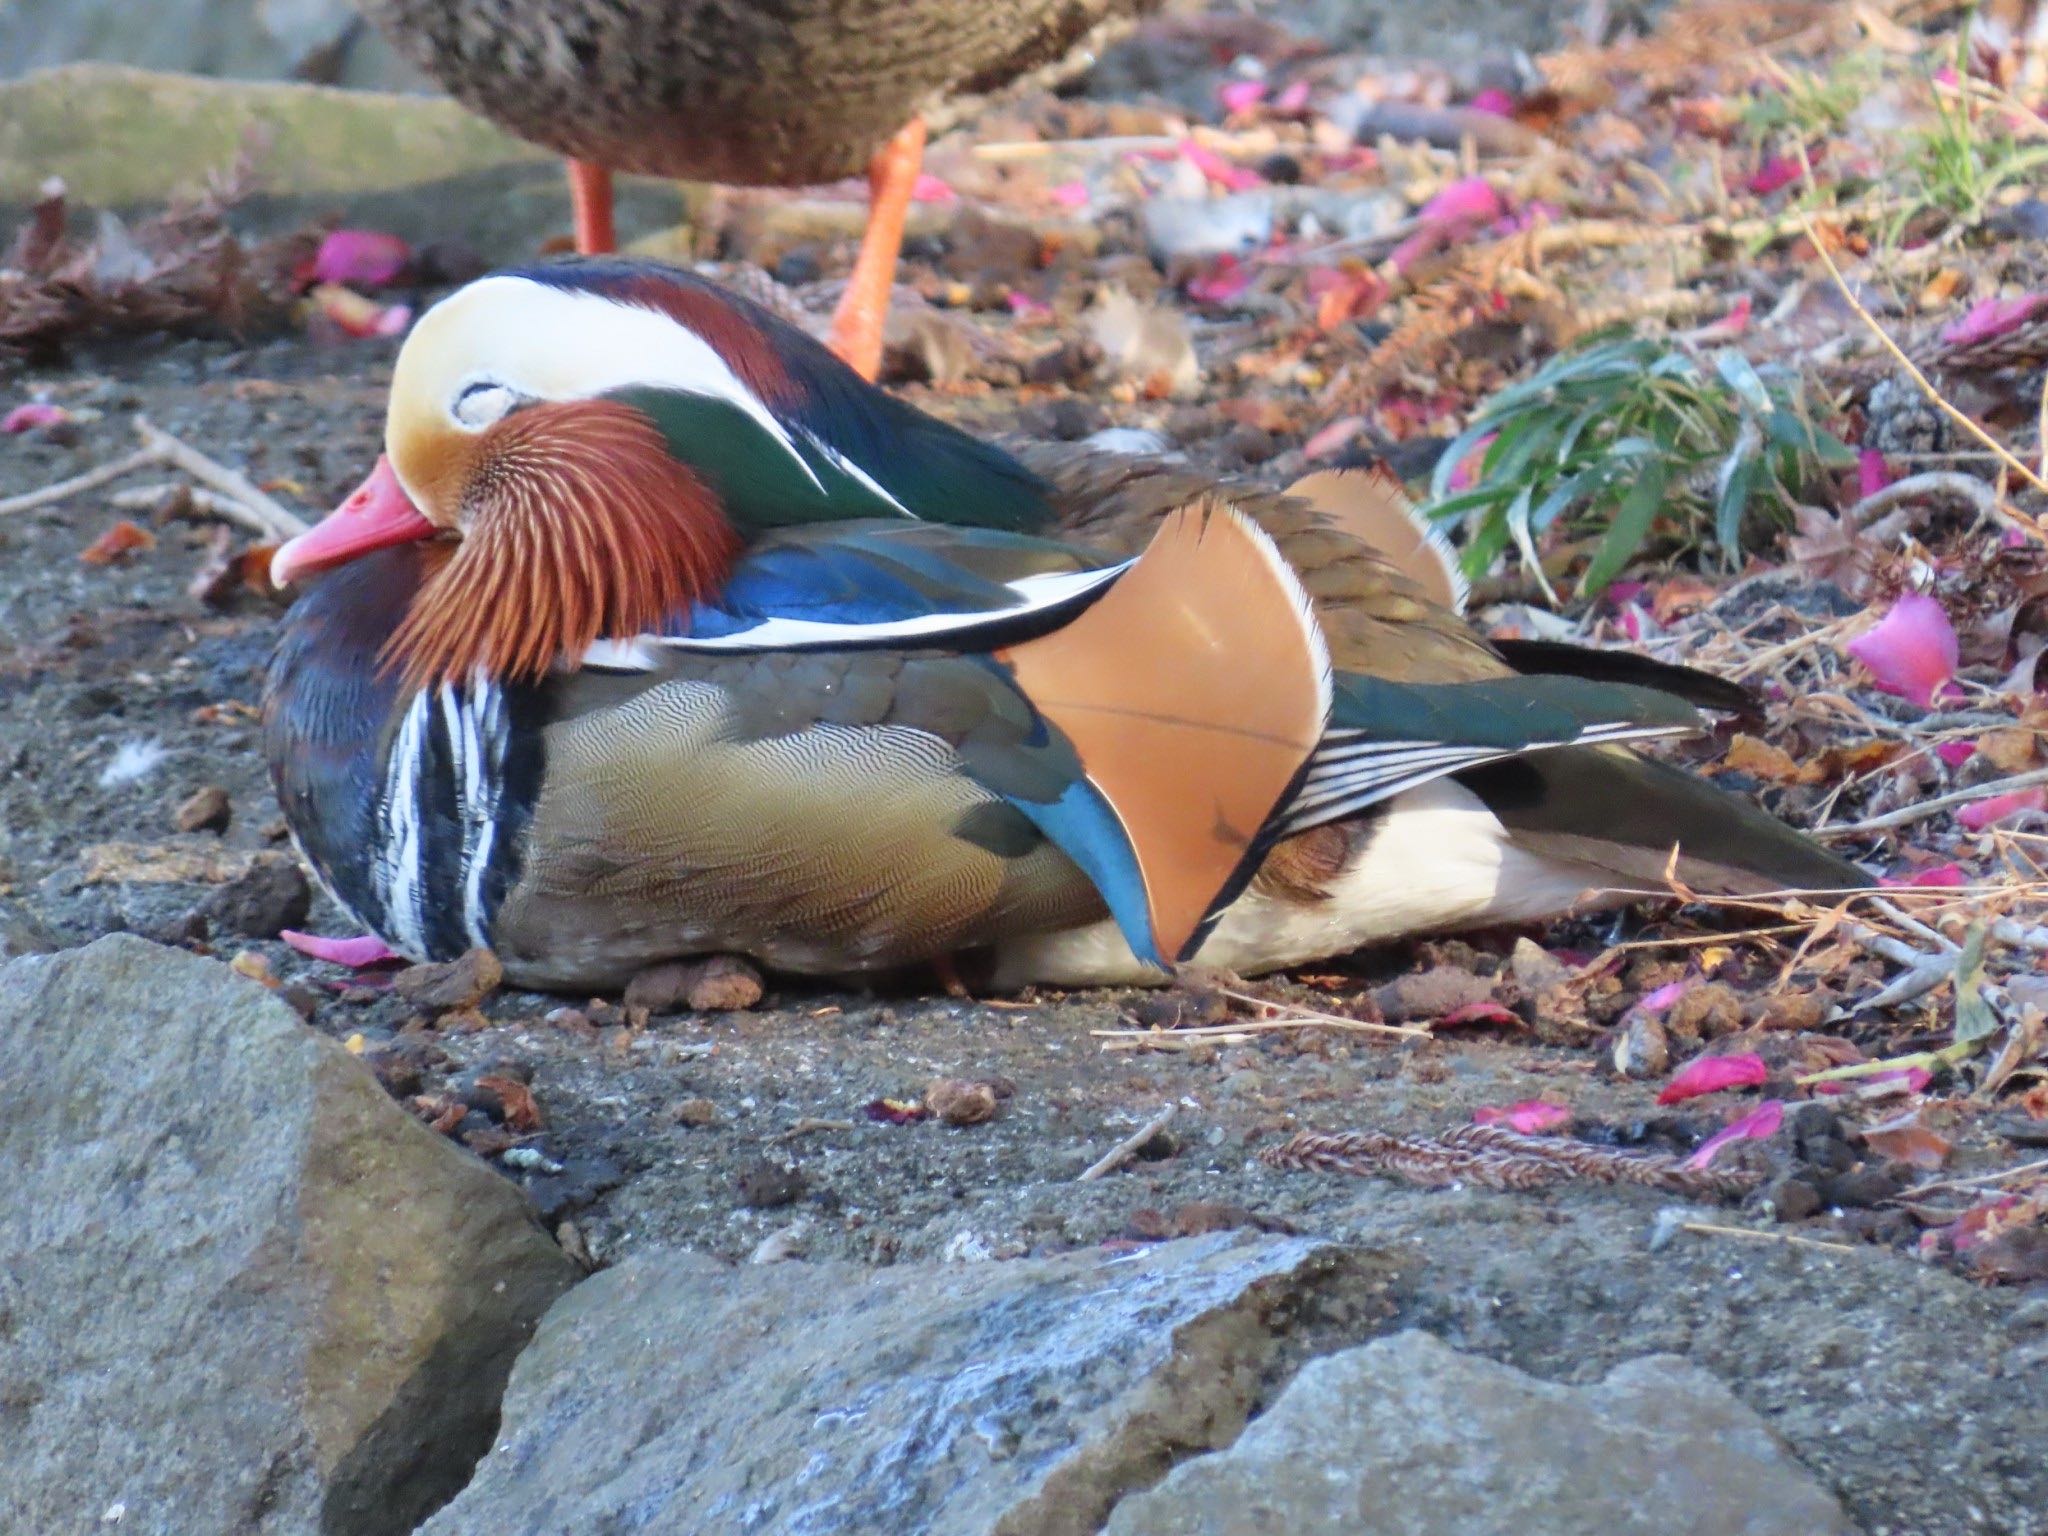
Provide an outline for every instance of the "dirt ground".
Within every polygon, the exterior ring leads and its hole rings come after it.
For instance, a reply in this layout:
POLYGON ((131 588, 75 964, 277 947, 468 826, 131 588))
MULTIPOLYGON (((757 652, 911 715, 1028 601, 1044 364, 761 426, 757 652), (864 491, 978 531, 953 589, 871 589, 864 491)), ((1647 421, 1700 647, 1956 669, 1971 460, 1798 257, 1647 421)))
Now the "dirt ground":
MULTIPOLYGON (((1274 1032, 1186 1052, 1111 1050, 1096 1031, 1128 1027, 1149 996, 1109 993, 985 1003, 835 992, 771 978, 763 1005, 747 1012, 659 1017, 643 1028, 581 1001, 500 992, 470 1022, 426 1020, 388 991, 234 930, 293 917, 289 888, 221 909, 208 881, 89 880, 93 846, 116 842, 254 853, 284 846, 251 717, 278 610, 248 591, 209 606, 187 591, 209 556, 210 526, 177 520, 156 528, 156 546, 102 566, 78 558, 121 514, 94 495, 0 521, 0 939, 80 942, 117 927, 262 961, 316 1026, 366 1056, 390 1087, 529 1186, 550 1227, 597 1264, 650 1245, 692 1245, 725 1254, 973 1261, 1255 1222, 1326 1235, 1399 1257, 1395 1319, 1544 1375, 1584 1381, 1642 1352, 1678 1351, 1712 1370, 1769 1420, 1872 1533, 2048 1532, 2048 1469, 2036 1453, 2048 1406, 2048 1298, 2039 1287, 1984 1288, 1913 1257, 1909 1223, 1884 1209, 1836 1209, 1778 1227, 1759 1209, 1684 1205, 1653 1191, 1576 1183, 1536 1194, 1433 1188, 1265 1167, 1254 1154, 1298 1129, 1439 1132, 1468 1121, 1475 1107, 1543 1097, 1572 1105, 1580 1126, 1623 1145, 1688 1149, 1722 1116, 1657 1110, 1652 1085, 1616 1080, 1597 1030, 1558 1046, 1494 1028, 1411 1042, 1315 1031, 1274 1032), (914 1101, 943 1076, 991 1082, 1003 1096, 993 1120, 970 1127, 872 1117, 876 1100, 914 1101), (1076 1174, 1169 1105, 1176 1114, 1123 1171, 1085 1183, 1076 1174), (233 816, 224 833, 175 831, 175 808, 207 784, 226 790, 233 816), (529 1081, 539 1130, 517 1136, 521 1109, 479 1077, 529 1081), (161 749, 155 765, 125 780, 106 771, 137 743, 161 749), (1683 1222, 1757 1229, 1762 1237, 1686 1230, 1683 1222)), ((313 513, 345 494, 374 454, 391 344, 322 348, 289 338, 251 348, 193 341, 104 352, 16 378, 9 394, 43 391, 86 420, 72 442, 0 440, 0 498, 125 453, 137 411, 313 513)), ((1266 993, 1340 1003, 1417 961, 1408 951, 1351 960, 1314 991, 1272 982, 1266 993)), ((300 927, 349 932, 322 898, 300 927)), ((1964 1147, 1949 1176, 1974 1172, 1964 1147)))

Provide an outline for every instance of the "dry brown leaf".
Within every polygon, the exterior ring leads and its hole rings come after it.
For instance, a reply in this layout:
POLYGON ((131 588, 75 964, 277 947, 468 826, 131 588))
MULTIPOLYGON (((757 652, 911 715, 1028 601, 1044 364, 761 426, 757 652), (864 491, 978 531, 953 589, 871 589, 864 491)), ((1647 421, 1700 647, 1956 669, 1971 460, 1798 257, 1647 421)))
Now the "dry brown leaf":
POLYGON ((1925 1124, 1921 1107, 1883 1124, 1866 1128, 1862 1134, 1865 1144, 1881 1156, 1927 1170, 1938 1170, 1944 1166, 1952 1149, 1951 1141, 1925 1124))
POLYGON ((1784 784, 1810 784, 1820 782, 1824 773, 1819 762, 1800 763, 1779 747, 1743 733, 1737 733, 1731 742, 1728 752, 1715 771, 1742 772, 1769 782, 1784 784))
POLYGON ((155 535, 129 520, 123 519, 113 524, 80 553, 79 560, 89 564, 104 566, 113 564, 131 554, 152 549, 157 543, 155 535))

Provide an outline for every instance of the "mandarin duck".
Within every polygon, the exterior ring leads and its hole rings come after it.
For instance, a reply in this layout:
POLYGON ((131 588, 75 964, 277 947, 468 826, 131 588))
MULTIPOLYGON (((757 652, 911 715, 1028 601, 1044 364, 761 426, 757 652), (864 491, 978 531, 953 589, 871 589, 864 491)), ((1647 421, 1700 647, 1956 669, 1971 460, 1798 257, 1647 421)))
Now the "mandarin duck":
POLYGON ((572 261, 481 278, 424 314, 396 360, 381 460, 357 493, 274 556, 275 581, 299 587, 266 682, 265 751, 295 845, 339 903, 394 948, 420 960, 488 944, 520 985, 574 991, 617 987, 646 966, 695 953, 739 952, 782 970, 842 976, 934 961, 996 988, 1157 981, 1185 960, 1246 974, 1323 958, 1404 934, 1534 920, 1683 884, 1706 894, 1858 887, 1863 875, 1758 809, 1625 744, 1701 730, 1700 708, 1746 708, 1745 691, 1688 669, 1565 646, 1490 644, 1458 615, 1450 565, 1408 527, 1389 481, 1354 475, 1280 494, 1138 459, 983 442, 866 383, 807 335, 698 277, 647 263, 572 261))
POLYGON ((997 89, 1026 75, 1086 59, 1095 46, 1160 0, 635 0, 466 0, 358 0, 363 10, 405 55, 469 108, 567 157, 577 250, 586 255, 614 250, 611 173, 617 171, 749 185, 804 185, 866 172, 871 186, 868 228, 831 333, 834 349, 868 379, 880 370, 883 321, 930 118, 948 97, 997 89))

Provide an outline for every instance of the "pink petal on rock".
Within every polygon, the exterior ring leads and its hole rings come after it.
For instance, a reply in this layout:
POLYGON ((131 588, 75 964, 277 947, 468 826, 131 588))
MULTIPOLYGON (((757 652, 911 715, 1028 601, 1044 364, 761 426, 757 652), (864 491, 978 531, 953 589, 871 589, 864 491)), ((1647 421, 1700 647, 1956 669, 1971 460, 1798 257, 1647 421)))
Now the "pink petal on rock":
POLYGON ((2010 298, 1988 298, 1973 306, 1964 317, 1943 327, 1939 334, 1942 341, 1952 346, 1966 346, 1990 340, 2008 334, 2030 320, 2048 304, 2048 293, 2029 293, 2010 298))
POLYGON ((1705 1169, 1722 1150, 1733 1143, 1746 1140, 1764 1140, 1776 1135, 1782 1126, 1784 1106, 1780 1100, 1763 1101, 1751 1111, 1708 1138, 1683 1165, 1687 1169, 1705 1169))
POLYGON ((70 419, 68 411, 56 404, 40 401, 32 401, 12 408, 0 421, 0 434, 18 434, 60 424, 70 419))
POLYGON ((1092 197, 1086 181, 1078 178, 1054 185, 1048 189, 1048 196, 1058 206, 1072 210, 1087 207, 1092 197))
POLYGON ((921 172, 914 182, 911 197, 914 202, 930 204, 948 204, 958 201, 958 195, 955 189, 942 178, 927 172, 921 172))
POLYGON ((1499 87, 1488 87, 1475 94, 1467 105, 1473 110, 1503 117, 1512 117, 1515 109, 1514 99, 1509 93, 1499 87))
POLYGON ((1957 821, 1969 831, 1979 831, 2016 814, 2048 810, 2048 788, 2036 786, 1968 803, 1957 811, 1957 821))
POLYGON ((1882 490, 1891 483, 1892 477, 1882 453, 1873 449, 1865 448, 1858 451, 1857 459, 1859 496, 1868 497, 1882 490))
POLYGON ((314 282, 380 287, 390 284, 402 274, 412 258, 408 244, 398 236, 378 231, 346 229, 332 232, 324 238, 314 258, 310 275, 314 282))
POLYGON ((1847 652, 1864 665, 1879 688, 1927 707, 1944 690, 1959 664, 1959 642, 1955 631, 1940 603, 1926 594, 1910 592, 1901 595, 1881 622, 1846 645, 1847 652))
POLYGON ((1574 1112, 1567 1106, 1537 1099, 1520 1102, 1507 1107, 1483 1106, 1474 1111, 1473 1120, 1478 1126, 1504 1124, 1516 1132, 1527 1135, 1541 1134, 1569 1124, 1574 1112))
POLYGON ((279 937, 292 949, 311 958, 358 969, 405 958, 374 936, 367 935, 347 938, 327 937, 287 929, 280 931, 279 937))
POLYGON ((1243 114, 1253 110, 1265 99, 1268 89, 1266 82, 1259 80, 1233 80, 1220 85, 1217 94, 1224 109, 1231 114, 1243 114))
POLYGON ((1263 185, 1263 178, 1251 169, 1237 165, 1205 146, 1190 140, 1181 145, 1181 155, 1210 181, 1232 192, 1253 190, 1263 185))
POLYGON ((1959 768, 1973 756, 1977 749, 1974 743, 1952 740, 1940 743, 1934 748, 1935 754, 1944 764, 1951 768, 1959 768))
POLYGON ((1657 1097, 1658 1105, 1667 1105, 1733 1088, 1758 1086, 1767 1080, 1768 1071, 1761 1057, 1753 1053, 1698 1057, 1674 1075, 1657 1097))

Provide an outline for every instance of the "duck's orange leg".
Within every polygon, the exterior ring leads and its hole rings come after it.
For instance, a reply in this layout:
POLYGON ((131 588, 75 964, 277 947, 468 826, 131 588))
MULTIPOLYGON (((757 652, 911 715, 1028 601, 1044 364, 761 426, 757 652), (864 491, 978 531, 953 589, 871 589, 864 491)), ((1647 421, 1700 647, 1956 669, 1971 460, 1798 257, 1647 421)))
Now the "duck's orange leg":
POLYGON ((922 118, 914 118, 878 151, 869 164, 870 211, 859 253, 847 288, 834 317, 829 340, 832 350, 865 378, 873 381, 880 369, 884 328, 911 197, 921 168, 927 130, 922 118))
POLYGON ((611 173, 607 168, 594 162, 572 159, 566 162, 571 198, 576 252, 582 255, 610 254, 617 248, 613 211, 613 190, 611 173))

